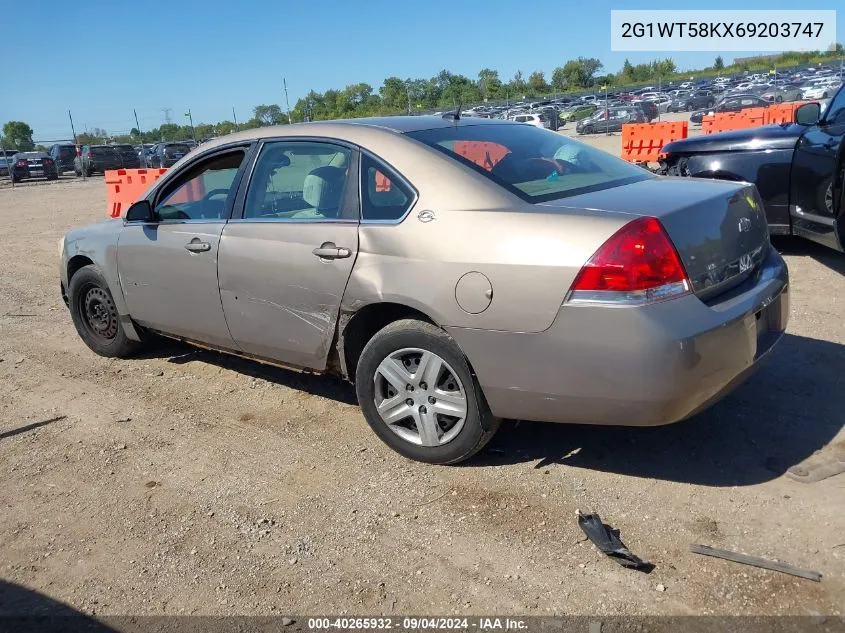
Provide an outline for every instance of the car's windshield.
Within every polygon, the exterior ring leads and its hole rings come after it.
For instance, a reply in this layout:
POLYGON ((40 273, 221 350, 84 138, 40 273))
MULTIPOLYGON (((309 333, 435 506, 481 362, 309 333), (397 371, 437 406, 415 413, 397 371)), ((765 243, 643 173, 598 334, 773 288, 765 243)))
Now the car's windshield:
POLYGON ((492 180, 525 200, 536 203, 622 185, 652 177, 649 173, 607 153, 553 132, 533 126, 501 124, 495 125, 460 126, 411 132, 408 135, 479 171, 492 180))

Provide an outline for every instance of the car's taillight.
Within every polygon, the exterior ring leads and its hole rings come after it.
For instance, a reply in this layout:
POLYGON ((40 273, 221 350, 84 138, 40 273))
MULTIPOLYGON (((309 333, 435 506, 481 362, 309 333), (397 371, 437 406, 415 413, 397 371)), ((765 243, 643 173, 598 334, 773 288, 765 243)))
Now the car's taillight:
POLYGON ((16 162, 16 166, 19 167, 27 167, 28 163, 24 160, 19 160, 16 162))
POLYGON ((44 165, 52 165, 54 161, 52 159, 48 158, 44 158, 42 161, 44 165))
POLYGON ((567 303, 594 303, 620 305, 638 305, 656 302, 690 293, 690 283, 682 262, 659 220, 653 217, 643 217, 632 221, 623 227, 604 243, 579 272, 567 297, 567 303))

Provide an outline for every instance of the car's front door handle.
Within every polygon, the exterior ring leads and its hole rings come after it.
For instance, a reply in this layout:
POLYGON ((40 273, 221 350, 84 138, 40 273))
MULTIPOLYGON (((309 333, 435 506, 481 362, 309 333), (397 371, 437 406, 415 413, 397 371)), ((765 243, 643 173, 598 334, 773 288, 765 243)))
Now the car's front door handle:
POLYGON ((211 250, 211 244, 207 242, 198 241, 195 237, 195 239, 185 245, 186 249, 191 252, 205 252, 211 250))
POLYGON ((339 259, 351 257, 351 253, 350 249, 342 247, 338 247, 332 242, 327 242, 318 247, 311 252, 316 256, 322 259, 339 259))

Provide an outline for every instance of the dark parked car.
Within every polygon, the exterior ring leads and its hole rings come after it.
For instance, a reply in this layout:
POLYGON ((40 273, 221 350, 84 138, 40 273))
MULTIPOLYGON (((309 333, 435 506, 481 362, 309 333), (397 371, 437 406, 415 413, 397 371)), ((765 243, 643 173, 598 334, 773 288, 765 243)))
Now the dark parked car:
POLYGON ((663 149, 660 162, 663 173, 670 175, 715 178, 756 183, 766 213, 770 233, 802 236, 840 251, 845 247, 845 203, 843 199, 845 118, 845 89, 840 89, 823 114, 817 102, 802 105, 796 112, 795 124, 773 125, 694 137, 667 144, 663 149))
POLYGON ((77 176, 81 176, 83 172, 89 176, 96 172, 103 173, 108 170, 120 169, 123 165, 120 155, 114 150, 113 146, 107 145, 86 145, 82 147, 81 156, 75 158, 74 165, 74 170, 77 176))
POLYGON ((117 144, 112 146, 114 150, 120 158, 121 162, 121 168, 128 169, 136 169, 140 167, 140 161, 137 152, 133 146, 128 144, 117 144))
POLYGON ((578 122, 576 126, 576 130, 578 134, 588 134, 608 132, 616 132, 621 131, 623 124, 630 123, 645 123, 646 119, 644 113, 638 108, 629 105, 615 108, 601 109, 595 114, 578 122))
POLYGON ((691 122, 700 124, 704 115, 726 112, 737 112, 749 108, 770 106, 769 102, 757 95, 749 94, 740 94, 727 96, 713 106, 694 111, 690 116, 691 122))
POLYGON ((14 162, 14 157, 16 153, 16 150, 6 150, 5 154, 1 149, 0 152, 0 176, 7 177, 9 176, 9 165, 12 165, 14 162))
POLYGON ((64 172, 74 170, 74 162, 76 155, 76 146, 71 143, 58 143, 51 146, 48 153, 56 165, 58 176, 61 176, 64 172))
POLYGON ((657 104, 652 101, 644 101, 640 100, 633 103, 634 106, 639 108, 644 114, 647 122, 650 122, 657 118, 659 114, 657 104))
POLYGON ((678 112, 710 108, 714 107, 718 99, 711 90, 700 90, 693 92, 679 95, 673 98, 668 110, 670 112, 678 112))
POLYGON ((55 161, 45 152, 19 152, 14 157, 13 162, 11 162, 12 178, 13 182, 20 182, 21 180, 33 178, 45 178, 48 180, 54 180, 58 178, 55 161))
POLYGON ((157 144, 151 151, 147 158, 147 167, 154 168, 169 168, 180 159, 191 151, 191 147, 187 143, 166 142, 157 144))

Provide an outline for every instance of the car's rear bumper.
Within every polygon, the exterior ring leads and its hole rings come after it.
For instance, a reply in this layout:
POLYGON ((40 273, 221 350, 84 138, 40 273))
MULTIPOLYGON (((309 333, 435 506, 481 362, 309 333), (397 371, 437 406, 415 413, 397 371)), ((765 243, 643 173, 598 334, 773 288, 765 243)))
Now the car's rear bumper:
POLYGON ((746 378, 773 347, 786 329, 789 309, 788 272, 783 259, 772 249, 757 277, 735 290, 732 297, 710 307, 692 295, 644 307, 562 306, 551 328, 542 333, 515 333, 457 328, 446 328, 467 355, 493 413, 498 417, 557 422, 642 426, 667 424, 684 419, 718 400, 746 378))

